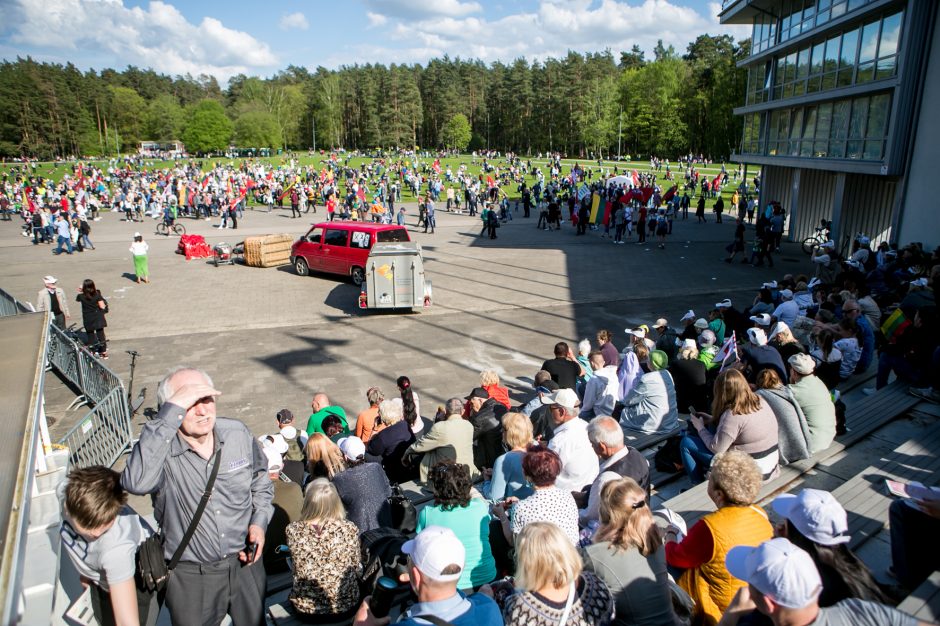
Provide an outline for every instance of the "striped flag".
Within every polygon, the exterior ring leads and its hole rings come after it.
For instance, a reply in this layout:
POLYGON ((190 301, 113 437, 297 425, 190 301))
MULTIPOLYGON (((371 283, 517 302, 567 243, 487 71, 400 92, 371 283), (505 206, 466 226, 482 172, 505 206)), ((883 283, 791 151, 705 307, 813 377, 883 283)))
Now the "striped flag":
POLYGON ((736 334, 733 332, 731 337, 725 341, 721 348, 712 359, 712 363, 721 363, 723 369, 728 360, 733 356, 736 361, 738 357, 737 350, 736 334))

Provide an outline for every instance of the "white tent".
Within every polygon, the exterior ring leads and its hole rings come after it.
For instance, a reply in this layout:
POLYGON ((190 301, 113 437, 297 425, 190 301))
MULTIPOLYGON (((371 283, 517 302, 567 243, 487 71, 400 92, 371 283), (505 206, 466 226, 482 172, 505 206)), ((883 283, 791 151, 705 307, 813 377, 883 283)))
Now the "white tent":
POLYGON ((609 179, 606 184, 607 187, 615 186, 618 187, 626 185, 628 186, 633 184, 633 180, 632 177, 622 175, 616 176, 609 179))

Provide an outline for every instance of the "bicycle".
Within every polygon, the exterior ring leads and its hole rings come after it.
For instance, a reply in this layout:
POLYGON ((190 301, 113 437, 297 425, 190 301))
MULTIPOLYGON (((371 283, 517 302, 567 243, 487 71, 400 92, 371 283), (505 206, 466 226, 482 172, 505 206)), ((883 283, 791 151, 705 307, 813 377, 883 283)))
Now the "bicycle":
POLYGON ((156 229, 156 234, 160 235, 169 236, 170 232, 179 236, 186 234, 186 228, 181 224, 178 223, 168 224, 164 221, 157 224, 156 229))
POLYGON ((822 220, 819 226, 816 227, 813 235, 803 240, 802 247, 805 254, 812 254, 814 249, 823 243, 829 241, 830 234, 831 222, 826 220, 822 220))

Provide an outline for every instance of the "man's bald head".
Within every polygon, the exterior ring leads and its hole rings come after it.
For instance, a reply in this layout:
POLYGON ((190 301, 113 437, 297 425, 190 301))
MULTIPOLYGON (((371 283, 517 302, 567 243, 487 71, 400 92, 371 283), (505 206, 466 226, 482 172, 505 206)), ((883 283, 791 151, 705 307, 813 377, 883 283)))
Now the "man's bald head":
POLYGON ((330 406, 330 402, 328 397, 325 393, 319 392, 313 396, 313 398, 311 406, 315 412, 319 411, 325 407, 330 406))

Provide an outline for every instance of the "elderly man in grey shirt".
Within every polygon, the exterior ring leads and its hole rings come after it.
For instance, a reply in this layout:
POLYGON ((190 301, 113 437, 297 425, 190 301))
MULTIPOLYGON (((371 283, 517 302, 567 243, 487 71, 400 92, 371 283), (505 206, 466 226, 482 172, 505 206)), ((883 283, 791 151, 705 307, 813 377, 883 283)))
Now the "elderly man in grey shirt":
POLYGON ((160 525, 165 557, 169 560, 179 546, 207 486, 217 454, 221 456, 220 469, 207 506, 177 567, 170 574, 166 591, 166 601, 174 626, 218 625, 228 613, 234 626, 263 625, 263 600, 266 580, 261 558, 266 528, 272 514, 273 487, 267 473, 268 461, 248 428, 240 421, 216 417, 215 399, 219 394, 208 375, 197 369, 181 368, 167 375, 158 387, 159 414, 143 428, 122 475, 122 484, 129 493, 154 495, 154 515, 160 525))

